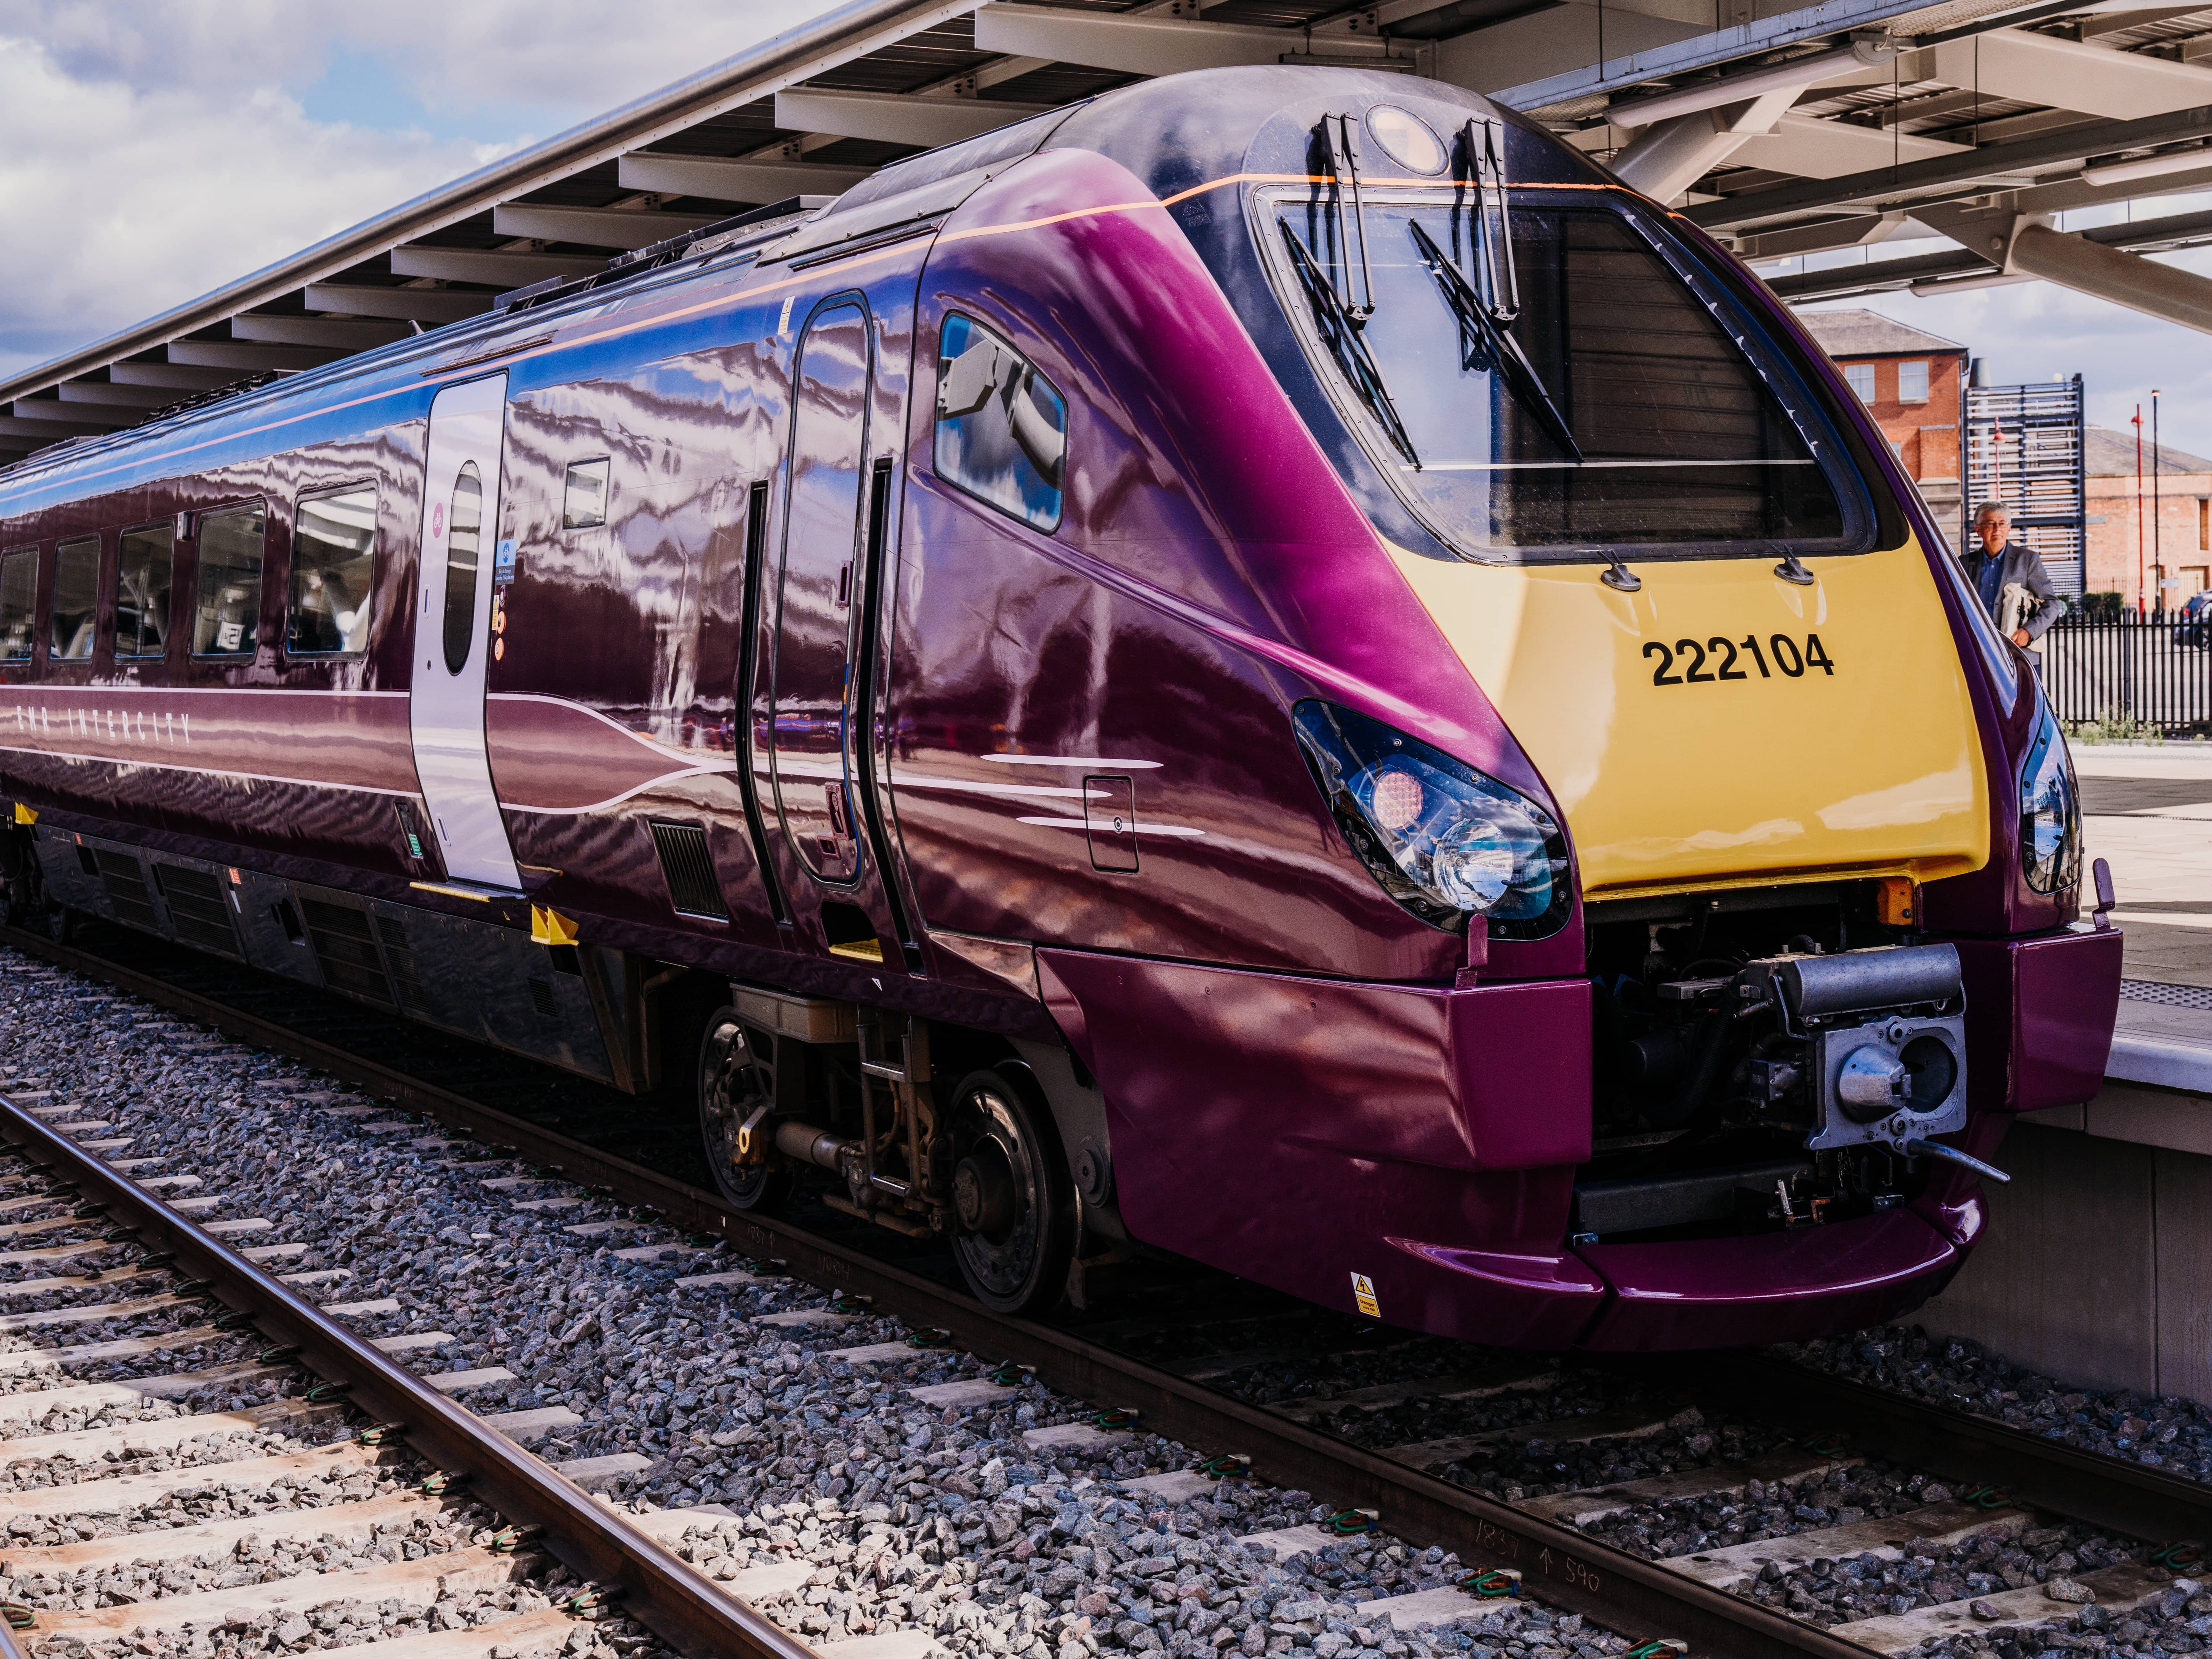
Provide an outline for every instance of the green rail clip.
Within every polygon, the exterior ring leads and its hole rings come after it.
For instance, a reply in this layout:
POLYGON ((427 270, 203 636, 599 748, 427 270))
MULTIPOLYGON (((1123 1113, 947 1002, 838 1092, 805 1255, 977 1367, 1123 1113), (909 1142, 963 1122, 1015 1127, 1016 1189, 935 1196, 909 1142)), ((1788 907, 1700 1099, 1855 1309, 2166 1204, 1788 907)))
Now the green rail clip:
POLYGON ((1348 1509, 1334 1513, 1322 1524, 1323 1529, 1338 1536, 1348 1537, 1363 1535, 1380 1530, 1379 1511, 1364 1509, 1348 1509))
POLYGON ((1517 1582, 1510 1574, 1494 1569, 1471 1574, 1461 1582, 1460 1588, 1466 1593, 1483 1599, 1495 1599, 1513 1596, 1517 1591, 1517 1582))

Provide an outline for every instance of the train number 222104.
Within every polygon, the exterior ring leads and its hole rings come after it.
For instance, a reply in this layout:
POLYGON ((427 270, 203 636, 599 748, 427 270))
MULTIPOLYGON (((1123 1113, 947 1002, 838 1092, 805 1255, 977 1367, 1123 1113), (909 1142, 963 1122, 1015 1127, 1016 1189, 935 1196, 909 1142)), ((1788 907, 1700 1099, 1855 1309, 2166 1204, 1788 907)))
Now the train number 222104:
POLYGON ((1773 678, 1767 657, 1785 678, 1798 678, 1814 667, 1831 678, 1836 668, 1816 633, 1808 635, 1802 650, 1791 636, 1777 632, 1765 641, 1764 650, 1757 636, 1749 634, 1738 641, 1716 635, 1703 643, 1686 637, 1670 647, 1656 640, 1643 645, 1643 657, 1659 659, 1651 677, 1654 686, 1674 686, 1750 679, 1751 674, 1738 665, 1747 659, 1761 678, 1773 678), (1683 672, 1676 673, 1678 656, 1683 672))

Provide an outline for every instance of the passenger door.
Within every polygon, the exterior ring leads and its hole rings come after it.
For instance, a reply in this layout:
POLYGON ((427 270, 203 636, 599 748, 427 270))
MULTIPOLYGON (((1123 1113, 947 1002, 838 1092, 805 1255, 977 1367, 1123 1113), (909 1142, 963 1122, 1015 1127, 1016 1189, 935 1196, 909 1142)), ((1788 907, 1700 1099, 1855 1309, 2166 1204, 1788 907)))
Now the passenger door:
POLYGON ((888 854, 871 793, 871 653, 878 648, 869 619, 878 613, 871 556, 884 561, 891 477, 889 456, 869 466, 870 411, 883 394, 873 359, 874 321, 862 299, 837 298, 815 313, 803 334, 795 366, 782 544, 773 581, 769 757, 777 816, 794 872, 812 879, 824 944, 832 954, 897 967, 907 932, 895 890, 884 872, 888 854))
POLYGON ((410 723, 418 776, 448 877, 464 884, 514 890, 520 881, 490 776, 485 742, 484 706, 492 584, 490 566, 497 527, 506 400, 504 374, 444 388, 434 400, 428 423, 418 599, 415 617, 410 723))

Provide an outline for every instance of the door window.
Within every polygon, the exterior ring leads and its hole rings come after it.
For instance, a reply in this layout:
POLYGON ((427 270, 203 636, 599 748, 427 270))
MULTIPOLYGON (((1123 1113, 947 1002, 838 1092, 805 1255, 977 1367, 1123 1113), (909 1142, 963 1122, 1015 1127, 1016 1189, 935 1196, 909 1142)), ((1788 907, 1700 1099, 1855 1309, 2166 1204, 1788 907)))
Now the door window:
POLYGON ((162 523, 126 530, 120 538, 115 592, 115 654, 118 659, 162 656, 167 647, 173 568, 173 528, 162 523))
POLYGON ((562 524, 564 530, 599 526, 605 523, 610 459, 603 458, 570 465, 565 472, 562 524))
POLYGON ((467 664, 471 649, 479 567, 478 553, 483 512, 483 489, 476 465, 471 461, 462 467, 453 490, 447 518, 447 562, 443 635, 445 660, 450 674, 459 675, 467 664))
POLYGON ((199 534, 193 644, 195 656, 251 655, 257 643, 264 556, 264 515, 261 506, 207 515, 202 521, 199 534))
POLYGON ((811 870, 830 879, 848 880, 855 873, 855 851, 846 802, 845 740, 854 562, 859 549, 864 441, 870 365, 866 318, 858 307, 842 304, 818 313, 804 337, 794 391, 795 410, 775 669, 775 764, 785 826, 811 870))
POLYGON ((51 660, 84 659, 92 656, 96 627, 96 601, 100 538, 94 536, 62 542, 58 548, 49 653, 51 660))

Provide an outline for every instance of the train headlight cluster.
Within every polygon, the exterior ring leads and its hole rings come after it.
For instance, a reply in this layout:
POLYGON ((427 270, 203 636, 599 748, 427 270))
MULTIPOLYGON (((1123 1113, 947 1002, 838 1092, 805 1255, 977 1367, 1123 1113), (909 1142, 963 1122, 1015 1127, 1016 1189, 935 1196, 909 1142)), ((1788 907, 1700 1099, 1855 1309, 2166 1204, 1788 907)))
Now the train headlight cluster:
POLYGON ((2028 884, 2039 892, 2054 892, 2074 885, 2078 881, 2081 832, 2078 788, 2063 736, 2046 704, 2041 707, 2039 731, 2022 768, 2020 804, 2021 854, 2028 884))
POLYGON ((1527 797, 1425 744, 1352 710, 1315 700, 1297 704, 1293 718, 1302 749, 1341 831, 1382 887, 1403 906, 1434 926, 1457 928, 1476 914, 1489 918, 1493 938, 1527 939, 1547 935, 1564 921, 1570 900, 1565 841, 1552 815, 1527 797))

